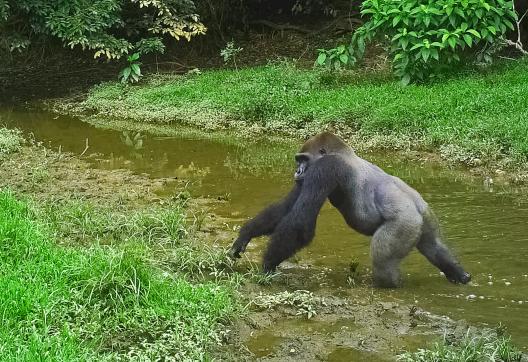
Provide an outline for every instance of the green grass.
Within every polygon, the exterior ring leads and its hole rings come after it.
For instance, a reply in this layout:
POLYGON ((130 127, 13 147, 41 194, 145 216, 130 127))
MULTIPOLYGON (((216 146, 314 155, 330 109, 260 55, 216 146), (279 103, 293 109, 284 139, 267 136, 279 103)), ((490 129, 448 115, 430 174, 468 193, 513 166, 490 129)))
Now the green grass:
MULTIPOLYGON (((16 199, 9 192, 0 192, 0 353, 2 361, 73 361, 102 360, 151 360, 164 356, 193 360, 207 359, 208 348, 223 338, 220 323, 227 320, 236 308, 230 285, 211 282, 191 282, 182 274, 164 271, 148 262, 152 254, 150 243, 175 237, 181 238, 180 228, 154 221, 139 222, 140 226, 126 230, 146 231, 157 230, 154 236, 146 241, 144 232, 131 235, 137 241, 110 246, 94 245, 75 248, 57 245, 51 235, 65 235, 65 230, 53 230, 58 218, 41 220, 41 212, 16 199)), ((95 226, 75 225, 73 215, 84 215, 87 221, 97 212, 79 211, 73 206, 58 213, 64 216, 69 215, 71 229, 85 228, 93 238, 104 234, 100 223, 95 226)), ((123 241, 123 233, 118 232, 119 239, 123 241)))
POLYGON ((460 161, 471 163, 506 157, 518 161, 526 161, 528 153, 528 62, 521 60, 479 74, 473 73, 428 84, 403 87, 398 82, 383 74, 357 74, 351 73, 333 74, 318 70, 302 70, 289 65, 273 65, 234 70, 205 71, 201 75, 158 77, 138 86, 126 86, 116 83, 107 83, 93 89, 82 107, 112 117, 164 123, 178 122, 212 128, 229 126, 239 128, 256 127, 274 131, 285 131, 292 134, 309 134, 328 125, 345 133, 354 132, 367 142, 373 137, 382 137, 377 146, 394 147, 399 139, 410 143, 411 148, 424 148, 438 150, 460 161))
POLYGON ((0 127, 0 158, 11 153, 18 151, 21 147, 24 142, 24 139, 21 134, 20 130, 13 130, 0 127))
POLYGON ((480 334, 471 333, 469 330, 465 337, 449 341, 446 337, 442 343, 436 343, 431 349, 420 349, 415 353, 408 352, 398 356, 398 361, 409 362, 458 362, 462 361, 469 362, 494 361, 513 362, 521 360, 522 356, 521 352, 511 343, 510 338, 503 335, 499 332, 488 331, 480 334))

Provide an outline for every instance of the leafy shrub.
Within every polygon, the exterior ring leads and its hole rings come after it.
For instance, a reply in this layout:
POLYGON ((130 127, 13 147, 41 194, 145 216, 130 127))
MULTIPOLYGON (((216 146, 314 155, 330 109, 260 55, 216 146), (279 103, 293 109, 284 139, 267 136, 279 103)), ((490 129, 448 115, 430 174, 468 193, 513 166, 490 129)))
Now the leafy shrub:
POLYGON ((317 66, 321 66, 325 65, 332 69, 339 70, 342 66, 346 66, 350 60, 349 53, 345 45, 341 45, 336 48, 328 49, 318 49, 319 54, 316 63, 317 66))
POLYGON ((239 47, 235 47, 235 45, 233 41, 229 41, 226 45, 220 52, 220 57, 221 55, 223 59, 225 64, 226 64, 230 61, 232 61, 235 68, 236 69, 238 69, 236 61, 237 57, 240 52, 242 52, 243 48, 239 47))
POLYGON ((109 59, 117 59, 132 52, 143 54, 154 52, 163 52, 164 48, 162 38, 165 34, 176 39, 184 38, 189 40, 192 36, 205 33, 205 27, 200 23, 192 0, 96 0, 92 1, 78 0, 69 1, 47 0, 0 0, 0 47, 9 51, 22 50, 30 44, 30 40, 43 36, 57 38, 70 48, 78 47, 94 51, 94 58, 105 57, 109 59))
POLYGON ((414 81, 424 80, 454 65, 474 60, 490 62, 492 53, 501 43, 501 39, 509 29, 514 30, 513 21, 517 18, 512 2, 507 0, 365 0, 362 5, 361 14, 371 16, 353 35, 350 50, 351 63, 363 56, 366 44, 375 38, 381 36, 388 41, 395 74, 400 77, 404 84, 414 81))
POLYGON ((138 82, 141 76, 142 76, 140 67, 141 63, 139 60, 139 53, 135 53, 127 57, 128 66, 124 67, 119 74, 119 78, 122 83, 134 82, 138 82))

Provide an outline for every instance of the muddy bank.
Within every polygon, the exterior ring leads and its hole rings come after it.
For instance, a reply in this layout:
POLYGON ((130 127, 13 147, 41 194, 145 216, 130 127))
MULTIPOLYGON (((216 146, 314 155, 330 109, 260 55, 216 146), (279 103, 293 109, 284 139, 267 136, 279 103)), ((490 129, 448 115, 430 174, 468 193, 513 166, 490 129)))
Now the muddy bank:
POLYGON ((278 277, 271 288, 258 288, 253 285, 242 289, 248 299, 250 311, 247 316, 235 324, 237 332, 230 341, 234 345, 221 351, 219 355, 227 355, 235 350, 239 360, 278 361, 357 361, 361 360, 382 361, 393 361, 398 354, 408 350, 431 345, 435 341, 439 341, 446 330, 452 333, 465 333, 469 326, 463 322, 455 322, 446 317, 435 316, 415 306, 388 301, 379 295, 367 285, 353 290, 354 296, 337 296, 330 291, 314 293, 301 289, 296 289, 282 277, 278 277))

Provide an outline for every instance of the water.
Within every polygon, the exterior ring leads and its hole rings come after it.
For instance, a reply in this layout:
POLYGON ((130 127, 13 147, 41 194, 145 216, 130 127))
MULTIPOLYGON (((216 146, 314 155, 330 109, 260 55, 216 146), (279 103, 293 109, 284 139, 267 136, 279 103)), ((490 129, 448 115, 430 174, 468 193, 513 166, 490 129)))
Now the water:
MULTIPOLYGON (((381 292, 394 299, 416 304, 435 313, 493 327, 500 323, 507 327, 516 344, 526 349, 528 344, 528 202, 521 189, 510 186, 503 186, 490 189, 479 179, 469 177, 462 173, 421 162, 399 160, 389 156, 365 155, 371 160, 389 172, 400 177, 417 189, 431 205, 440 219, 446 239, 473 277, 473 284, 469 286, 456 286, 449 283, 416 251, 403 264, 405 283, 402 289, 381 292)), ((229 200, 214 210, 219 214, 233 218, 234 223, 256 214, 260 209, 285 194, 291 186, 293 166, 287 165, 276 172, 256 172, 238 166, 238 160, 247 159, 247 149, 227 145, 209 140, 192 140, 176 137, 169 138, 142 136, 141 146, 131 133, 128 138, 120 132, 98 129, 68 117, 57 117, 41 112, 2 110, 0 114, 0 123, 19 128, 52 148, 80 154, 89 146, 84 155, 98 154, 90 157, 96 167, 115 168, 127 168, 139 173, 147 173, 153 177, 184 177, 194 181, 191 187, 194 193, 229 200)), ((349 229, 336 211, 326 204, 318 221, 317 234, 313 244, 300 253, 299 262, 329 269, 326 285, 340 291, 346 288, 346 272, 352 260, 358 260, 362 269, 369 267, 369 239, 349 229)), ((266 240, 257 239, 251 244, 250 255, 258 258, 266 240)), ((335 351, 336 361, 347 352, 347 348, 335 351)), ((278 343, 280 336, 271 335, 270 344, 278 343)))

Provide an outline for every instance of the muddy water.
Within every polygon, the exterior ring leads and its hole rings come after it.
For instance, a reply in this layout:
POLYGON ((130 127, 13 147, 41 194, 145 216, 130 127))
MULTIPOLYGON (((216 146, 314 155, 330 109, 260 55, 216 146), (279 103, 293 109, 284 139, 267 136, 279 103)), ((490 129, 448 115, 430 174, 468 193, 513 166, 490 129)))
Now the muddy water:
MULTIPOLYGON (((456 286, 449 284, 419 253, 414 253, 404 262, 405 288, 392 291, 375 291, 388 300, 412 303, 438 314, 491 326, 501 323, 507 327, 515 342, 526 350, 528 346, 528 200, 518 188, 502 186, 490 189, 479 179, 472 179, 456 171, 443 169, 426 162, 410 162, 382 156, 365 155, 390 173, 400 177, 417 189, 433 207, 439 217, 448 242, 473 276, 474 283, 468 286, 456 286)), ((247 149, 208 140, 192 140, 179 137, 150 137, 98 129, 68 117, 55 117, 49 114, 23 111, 3 110, 0 114, 0 124, 17 127, 53 148, 89 156, 97 167, 114 168, 127 168, 139 173, 147 173, 154 177, 180 177, 189 179, 194 193, 229 200, 217 207, 216 213, 233 218, 233 225, 256 213, 264 206, 288 192, 291 182, 292 165, 287 164, 275 171, 254 172, 240 165, 247 163, 247 149)), ((338 294, 354 293, 345 281, 351 260, 359 260, 360 272, 367 274, 369 263, 369 248, 368 239, 348 229, 337 212, 326 204, 318 221, 317 234, 313 243, 296 258, 297 263, 309 267, 291 271, 307 278, 314 269, 324 272, 325 277, 310 285, 310 289, 331 288, 338 294)), ((280 341, 281 335, 269 330, 251 342, 255 352, 280 341)), ((257 260, 266 240, 258 239, 251 244, 249 255, 257 260)), ((357 352, 344 347, 333 352, 336 361, 357 352)))

